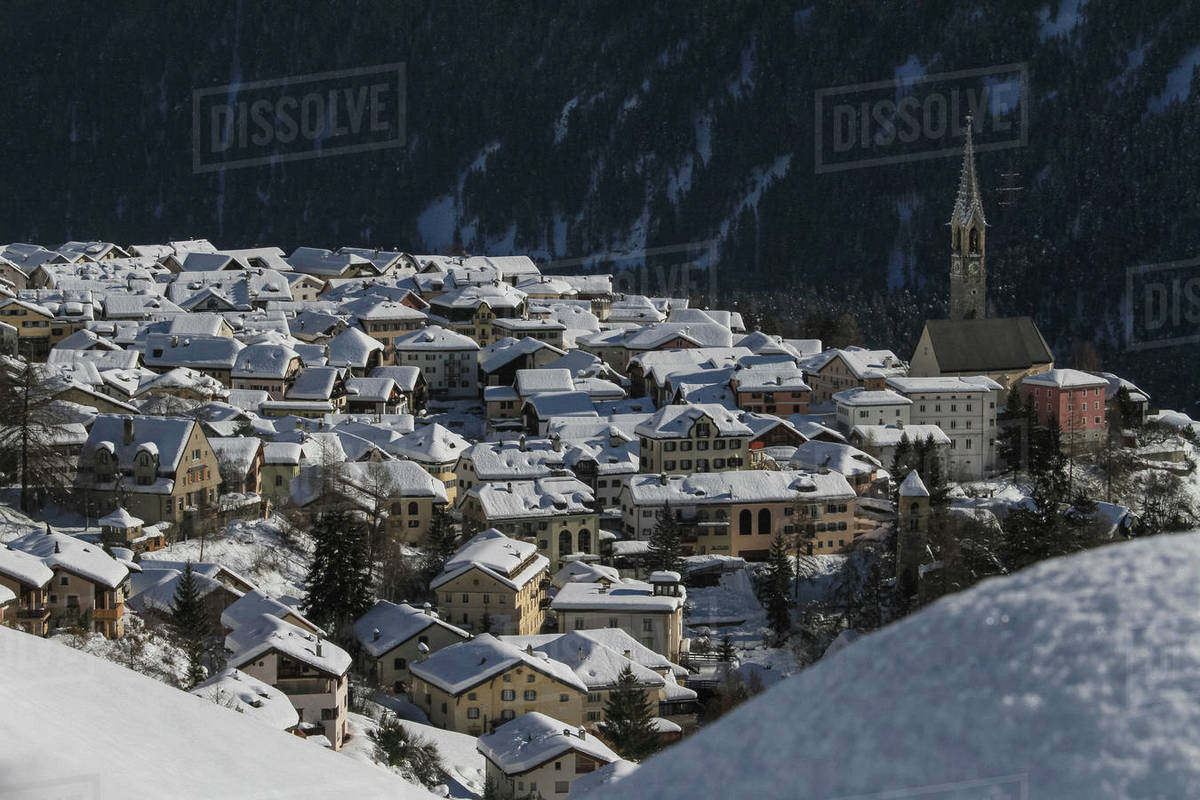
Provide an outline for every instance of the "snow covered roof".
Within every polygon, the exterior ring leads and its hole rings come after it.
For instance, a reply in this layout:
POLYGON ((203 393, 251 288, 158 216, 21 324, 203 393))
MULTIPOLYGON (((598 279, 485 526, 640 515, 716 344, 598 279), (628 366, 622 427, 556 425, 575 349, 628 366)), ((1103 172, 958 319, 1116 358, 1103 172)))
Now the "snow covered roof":
POLYGON ((858 347, 849 347, 844 349, 830 349, 807 360, 805 366, 810 371, 818 371, 834 360, 840 358, 854 377, 860 380, 871 375, 878 375, 882 377, 900 376, 907 374, 907 366, 890 350, 871 350, 858 347))
POLYGON ((470 445, 465 438, 437 423, 423 426, 404 436, 396 443, 396 454, 419 462, 428 463, 453 464, 470 445))
POLYGON ((591 505, 595 499, 591 488, 572 476, 549 476, 523 481, 480 483, 470 489, 468 494, 477 497, 488 520, 492 521, 516 519, 533 516, 549 516, 559 514, 593 514, 591 505))
POLYGON ((551 475, 554 470, 565 468, 564 452, 554 450, 551 440, 542 438, 528 438, 523 441, 482 442, 469 446, 461 455, 462 461, 469 461, 476 478, 481 481, 528 480, 551 475))
MULTIPOLYGON (((523 636, 500 636, 501 640, 524 650, 530 648, 566 665, 572 669, 577 677, 593 691, 614 686, 618 683, 621 672, 628 666, 639 685, 659 689, 665 687, 666 679, 656 670, 632 658, 633 652, 627 647, 628 655, 608 642, 589 636, 592 631, 572 631, 566 633, 542 634, 523 636)), ((628 642, 615 642, 619 646, 628 642)))
POLYGON ((906 477, 899 487, 899 495, 902 497, 930 497, 929 492, 920 477, 917 470, 913 469, 906 477))
POLYGON ((352 401, 385 403, 390 401, 397 388, 395 381, 389 377, 352 377, 345 381, 347 393, 352 401))
POLYGON ((509 538, 493 527, 478 534, 462 546, 446 563, 442 573, 431 582, 430 588, 435 589, 472 569, 479 569, 513 589, 517 590, 543 573, 549 565, 548 558, 537 554, 537 545, 532 542, 509 538))
POLYGON ((855 497, 855 493, 843 474, 836 471, 812 472, 757 470, 734 470, 715 473, 699 473, 684 475, 667 475, 665 481, 661 475, 643 474, 631 476, 625 481, 632 503, 636 506, 688 505, 744 503, 795 502, 810 498, 813 502, 855 497))
POLYGON ((100 414, 95 418, 82 456, 90 458, 101 447, 113 452, 122 470, 132 470, 135 456, 148 445, 153 445, 158 457, 160 473, 173 473, 181 460, 195 422, 189 419, 162 417, 100 414), (124 441, 128 424, 131 435, 130 442, 124 441))
POLYGON ((384 345, 359 329, 351 327, 341 332, 328 343, 328 359, 330 364, 341 366, 349 366, 359 368, 365 368, 372 353, 384 350, 384 345))
POLYGON ((636 426, 635 430, 637 434, 654 438, 686 438, 694 424, 705 416, 714 423, 717 434, 723 436, 750 436, 751 430, 728 409, 720 405, 687 403, 687 404, 665 406, 657 411, 646 421, 636 426))
POLYGON ((263 444, 265 464, 278 464, 299 465, 302 454, 300 443, 282 442, 267 442, 263 444))
POLYGON ((50 568, 65 570, 107 588, 115 588, 121 585, 130 573, 126 565, 110 556, 100 547, 64 533, 35 530, 8 542, 10 548, 23 551, 39 558, 50 568))
POLYGON ((421 662, 410 664, 410 670, 413 675, 434 685, 451 695, 457 695, 493 677, 518 666, 531 668, 581 692, 587 692, 587 687, 568 666, 537 652, 530 653, 487 633, 483 633, 470 640, 440 649, 421 662))
POLYGON ((355 636, 361 646, 374 658, 379 658, 433 625, 438 625, 465 640, 471 638, 469 633, 440 619, 438 615, 429 608, 418 608, 406 603, 397 604, 384 600, 378 600, 372 608, 354 623, 355 636))
POLYGON ((1027 376, 1022 379, 1021 383, 1026 385, 1055 387, 1061 389, 1106 386, 1108 382, 1105 378, 1077 370, 1066 368, 1056 368, 1045 372, 1027 376))
POLYGON ((299 354, 287 345, 262 343, 249 345, 239 352, 232 368, 232 377, 279 379, 286 377, 293 366, 293 361, 299 359, 299 354))
POLYGON ((889 389, 879 390, 869 390, 861 388, 853 388, 832 394, 832 399, 840 406, 849 406, 853 407, 864 406, 898 405, 903 406, 912 405, 912 400, 905 396, 889 389))
POLYGON ((1003 386, 985 375, 960 377, 953 376, 925 377, 895 376, 887 378, 886 382, 889 387, 905 395, 928 393, 984 393, 990 391, 1003 391, 1003 386))
POLYGON ((858 441, 880 447, 886 447, 898 445, 906 436, 910 442, 924 441, 931 436, 935 443, 941 445, 949 445, 951 440, 939 426, 930 424, 911 424, 902 426, 884 425, 858 425, 853 428, 852 435, 858 441))
POLYGON ((420 368, 415 366, 380 366, 372 369, 368 376, 374 378, 391 378, 402 391, 410 392, 414 390, 421 375, 420 368))
POLYGON ((351 656, 339 646, 267 612, 252 620, 246 620, 226 636, 226 648, 230 651, 229 664, 238 668, 261 657, 268 652, 275 651, 329 675, 339 677, 346 674, 352 663, 351 656))
POLYGON ((616 568, 586 561, 576 560, 567 562, 563 568, 553 576, 552 583, 556 588, 571 582, 595 582, 601 579, 605 579, 613 582, 620 580, 620 574, 616 568))
POLYGON ((571 373, 565 369, 517 369, 514 386, 520 396, 526 396, 541 392, 551 392, 570 391, 574 390, 574 386, 571 373))
MULTIPOLYGON (((448 500, 444 483, 431 475, 418 464, 410 461, 392 459, 378 462, 358 461, 340 464, 341 491, 351 500, 366 508, 398 498, 431 498, 435 504, 446 504, 448 500), (383 493, 378 497, 373 495, 383 493)), ((318 500, 322 486, 322 471, 319 463, 301 470, 300 474, 293 479, 290 486, 291 500, 299 507, 318 500)))
POLYGON ((225 668, 212 677, 191 689, 191 694, 208 700, 277 729, 287 730, 297 726, 300 716, 286 693, 235 668, 225 668))
POLYGON ((178 336, 162 333, 148 333, 145 340, 143 359, 146 366, 189 366, 195 368, 232 369, 239 352, 247 346, 234 338, 222 336, 178 336))
POLYGON ((678 595, 655 594, 653 584, 633 579, 625 579, 610 585, 603 583, 568 583, 561 588, 551 603, 551 608, 556 611, 584 611, 589 610, 628 611, 638 613, 671 613, 682 607, 686 599, 686 591, 681 587, 678 595))
POLYGON ((0 671, 6 676, 0 694, 4 706, 5 764, 0 793, 44 797, 43 789, 57 796, 95 797, 101 785, 103 796, 135 800, 158 800, 167 794, 179 800, 248 797, 291 797, 311 794, 314 787, 358 800, 430 800, 435 796, 400 778, 337 753, 325 752, 296 737, 270 731, 252 720, 113 663, 36 636, 0 627, 0 671), (119 720, 120 736, 64 736, 62 731, 110 731, 119 720), (181 734, 202 731, 181 747, 181 734), (131 753, 136 753, 137 768, 130 768, 131 753), (20 736, 11 731, 19 723, 20 736))
POLYGON ((477 749, 507 776, 523 774, 551 760, 576 751, 607 764, 618 760, 619 756, 597 737, 539 712, 529 712, 500 726, 494 732, 479 738, 477 749))
POLYGON ((479 350, 479 344, 475 340, 461 334, 436 325, 429 325, 423 328, 393 338, 393 345, 397 351, 454 350, 479 350))
POLYGON ((239 436, 237 437, 210 437, 208 441, 219 461, 221 467, 230 466, 236 471, 236 475, 221 476, 227 479, 242 477, 249 472, 262 445, 262 441, 258 437, 239 436))
MULTIPOLYGON (((309 633, 323 633, 321 629, 310 621, 297 609, 282 602, 258 589, 251 589, 222 612, 220 620, 225 628, 235 629, 246 626, 254 626, 264 614, 286 620, 309 633)), ((198 572, 204 569, 202 565, 193 564, 193 571, 198 572)))
POLYGON ((0 548, 0 576, 4 576, 17 581, 26 585, 39 588, 46 585, 53 577, 53 571, 42 559, 23 550, 6 546, 0 548))
POLYGON ((117 507, 115 510, 97 520, 97 524, 102 527, 127 528, 132 528, 144 524, 143 520, 131 514, 124 507, 117 507))

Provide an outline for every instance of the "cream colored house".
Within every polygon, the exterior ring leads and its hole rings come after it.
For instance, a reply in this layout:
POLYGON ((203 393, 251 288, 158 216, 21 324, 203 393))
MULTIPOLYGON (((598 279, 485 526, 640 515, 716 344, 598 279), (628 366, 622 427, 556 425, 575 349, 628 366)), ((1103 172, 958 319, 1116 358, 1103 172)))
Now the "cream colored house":
POLYGON ((46 608, 49 612, 49 627, 84 625, 87 630, 103 634, 107 638, 121 638, 124 633, 123 617, 125 599, 129 592, 129 569, 124 563, 113 558, 100 547, 69 535, 51 531, 48 526, 46 531, 35 531, 9 542, 7 546, 39 558, 54 573, 47 590, 46 608))
POLYGON ((444 648, 470 639, 470 633, 442 620, 427 604, 422 608, 380 600, 369 611, 354 623, 355 636, 362 649, 372 678, 384 691, 396 694, 407 694, 411 679, 409 666, 444 648))
POLYGON ((261 493, 275 505, 286 503, 290 497, 290 487, 292 479, 299 475, 304 458, 302 446, 298 443, 280 442, 264 442, 263 447, 263 462, 261 476, 261 493))
POLYGON ((557 800, 568 797, 574 779, 619 760, 619 756, 593 734, 541 713, 534 712, 525 715, 503 725, 494 732, 479 739, 477 749, 484 757, 486 779, 493 783, 500 798, 539 798, 543 800, 557 800))
POLYGON ((221 478, 216 456, 199 423, 189 419, 125 415, 99 415, 93 424, 79 460, 75 489, 82 502, 93 503, 105 514, 120 505, 136 516, 148 522, 190 523, 206 510, 215 506, 221 478))
POLYGON ((571 726, 581 726, 587 688, 568 667, 528 648, 523 650, 487 634, 481 634, 470 641, 450 646, 411 666, 412 680, 411 699, 425 711, 432 725, 474 736, 491 732, 498 726, 519 716, 536 712, 551 713, 571 726))
POLYGON ((594 506, 594 496, 590 487, 572 476, 550 476, 528 480, 477 484, 468 490, 461 504, 464 517, 501 531, 512 537, 536 542, 539 551, 549 559, 553 571, 561 569, 567 557, 574 554, 599 554, 599 515, 594 506))
POLYGON ((639 473, 700 473, 740 469, 748 463, 749 446, 752 430, 727 409, 718 404, 686 404, 665 406, 634 429, 640 440, 639 473))
POLYGON ((550 604, 551 610, 557 615, 559 632, 604 628, 621 628, 649 649, 662 654, 673 661, 679 658, 683 643, 683 610, 687 595, 678 572, 653 572, 647 582, 630 579, 615 581, 602 577, 593 583, 575 582, 564 585, 550 604))
POLYGON ((14 298, 0 298, 0 320, 16 328, 17 332, 19 353, 34 360, 44 360, 54 342, 52 335, 52 324, 55 316, 49 309, 34 303, 14 298))
POLYGON ((334 750, 341 749, 347 735, 347 677, 352 661, 350 655, 336 645, 271 614, 263 614, 256 619, 240 625, 227 634, 225 642, 229 652, 228 665, 285 693, 299 714, 299 730, 309 735, 324 735, 334 750))
POLYGON ((439 600, 439 606, 446 620, 469 631, 511 634, 532 634, 541 630, 544 618, 542 604, 549 575, 549 563, 533 543, 509 538, 496 529, 489 529, 472 538, 447 562, 442 573, 431 582, 430 587, 439 600))

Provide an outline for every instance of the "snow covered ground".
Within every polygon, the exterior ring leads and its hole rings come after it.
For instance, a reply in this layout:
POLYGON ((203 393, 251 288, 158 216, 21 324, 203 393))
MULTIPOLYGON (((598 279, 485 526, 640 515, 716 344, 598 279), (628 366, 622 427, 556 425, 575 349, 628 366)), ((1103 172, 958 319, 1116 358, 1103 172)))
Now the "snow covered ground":
POLYGON ((0 740, 0 797, 100 797, 130 800, 303 797, 318 794, 360 800, 413 800, 434 797, 422 788, 285 733, 271 731, 256 720, 53 641, 0 627, 0 740))
MULTIPOLYGON (((435 788, 434 793, 457 800, 476 800, 482 796, 485 780, 483 756, 476 751, 477 738, 402 719, 400 724, 409 731, 434 744, 442 757, 443 765, 449 775, 449 782, 443 787, 435 788)), ((351 713, 349 719, 351 737, 340 754, 374 765, 381 769, 390 770, 375 759, 374 744, 369 734, 378 727, 377 721, 367 716, 351 713)))
POLYGON ((941 599, 915 615, 854 642, 742 706, 693 737, 652 758, 623 783, 595 798, 695 798, 697 775, 729 797, 780 798, 1057 798, 1180 798, 1200 796, 1200 648, 1197 644, 1200 627, 1200 532, 1117 543, 1063 559, 1047 561, 1007 577, 988 580, 967 591, 941 599))
POLYGON ((221 534, 177 543, 143 556, 143 563, 149 567, 153 561, 202 561, 219 563, 256 583, 262 590, 288 604, 297 606, 304 596, 303 582, 307 569, 311 544, 306 536, 295 532, 285 541, 281 534, 286 524, 279 516, 266 520, 235 521, 221 534))

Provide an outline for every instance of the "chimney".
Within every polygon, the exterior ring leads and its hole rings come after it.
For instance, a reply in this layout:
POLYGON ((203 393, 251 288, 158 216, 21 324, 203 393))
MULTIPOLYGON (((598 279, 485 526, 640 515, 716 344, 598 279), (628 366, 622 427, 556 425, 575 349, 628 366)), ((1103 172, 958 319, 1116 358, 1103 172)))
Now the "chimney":
POLYGON ((567 728, 563 728, 563 736, 569 738, 572 734, 571 729, 567 728))
POLYGON ((127 416, 123 418, 123 442, 126 446, 131 445, 134 441, 134 420, 130 417, 127 416))
POLYGON ((561 436, 556 433, 552 437, 552 445, 554 452, 562 452, 562 447, 561 436))
POLYGON ((584 658, 584 651, 582 647, 578 647, 578 658, 581 664, 584 658))
POLYGON ((526 654, 529 655, 533 655, 533 648, 531 643, 526 645, 526 654))
POLYGON ((378 641, 380 637, 380 631, 378 628, 374 628, 372 634, 372 641, 378 641))
POLYGON ((54 552, 57 554, 61 552, 59 542, 56 540, 54 544, 54 552))
POLYGON ((586 732, 584 728, 580 727, 577 734, 579 739, 583 740, 586 739, 586 732))
POLYGON ((521 434, 519 438, 519 448, 520 452, 526 452, 527 446, 526 438, 525 434, 521 434))
POLYGON ((426 602, 423 605, 423 609, 424 613, 428 616, 432 616, 432 608, 430 602, 426 602))
POLYGON ((623 652, 624 657, 628 659, 631 659, 631 650, 627 649, 626 648, 623 652))
POLYGON ((51 528, 48 522, 46 524, 45 535, 49 535, 52 533, 51 528))
POLYGON ((315 652, 316 656, 321 657, 322 655, 322 643, 320 639, 317 639, 315 646, 315 652))
POLYGON ((667 485, 667 476, 665 472, 661 472, 659 476, 660 485, 665 486, 667 485))

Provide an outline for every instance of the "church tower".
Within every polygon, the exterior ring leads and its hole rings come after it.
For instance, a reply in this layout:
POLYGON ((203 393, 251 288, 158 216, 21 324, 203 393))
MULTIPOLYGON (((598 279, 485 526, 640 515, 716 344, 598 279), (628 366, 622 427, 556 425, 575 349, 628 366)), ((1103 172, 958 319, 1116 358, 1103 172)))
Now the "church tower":
POLYGON ((960 181, 950 224, 951 231, 950 288, 949 320, 980 319, 986 316, 987 299, 986 292, 986 221, 982 205, 975 167, 972 134, 972 116, 966 117, 966 138, 960 181))

